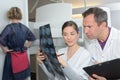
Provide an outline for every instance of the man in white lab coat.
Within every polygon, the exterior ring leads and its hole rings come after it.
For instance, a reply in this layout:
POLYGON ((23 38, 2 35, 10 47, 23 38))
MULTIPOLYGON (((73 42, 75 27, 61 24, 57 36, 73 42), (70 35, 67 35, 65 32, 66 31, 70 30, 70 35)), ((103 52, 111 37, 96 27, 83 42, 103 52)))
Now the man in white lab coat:
MULTIPOLYGON (((100 8, 94 7, 95 8, 90 8, 83 13, 82 16, 83 14, 83 19, 84 31, 86 35, 89 40, 84 43, 87 44, 86 47, 90 52, 91 53, 93 58, 94 58, 94 61, 99 63, 102 62, 118 58, 120 58, 120 31, 116 29, 113 27, 108 27, 107 18, 108 20, 107 14, 108 13, 100 8)), ((95 79, 98 80, 105 80, 107 79, 103 77, 95 74, 93 74, 93 77, 97 78, 95 79)), ((91 78, 90 78, 90 80, 95 80, 91 78)))

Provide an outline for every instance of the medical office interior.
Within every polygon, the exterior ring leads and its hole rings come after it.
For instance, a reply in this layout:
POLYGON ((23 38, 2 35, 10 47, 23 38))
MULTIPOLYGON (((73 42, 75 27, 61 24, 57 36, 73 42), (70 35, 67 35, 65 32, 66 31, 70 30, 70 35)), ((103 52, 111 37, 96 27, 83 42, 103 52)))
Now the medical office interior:
MULTIPOLYGON (((23 14, 23 18, 21 22, 28 26, 35 35, 37 39, 36 40, 28 50, 30 63, 31 67, 31 78, 30 76, 29 80, 47 80, 47 78, 43 71, 42 70, 38 65, 36 59, 37 49, 38 51, 39 45, 39 27, 46 24, 50 24, 54 44, 56 51, 61 48, 66 46, 62 38, 61 31, 61 27, 64 22, 68 20, 72 20, 76 22, 79 27, 81 34, 80 32, 79 44, 82 46, 84 46, 84 38, 82 21, 82 17, 81 13, 83 12, 90 7, 96 7, 94 6, 100 7, 107 11, 108 15, 108 25, 112 27, 117 27, 115 28, 120 29, 120 8, 120 0, 9 0, 3 0, 2 2, 1 0, 0 7, 1 7, 0 14, 0 32, 3 30, 6 25, 6 24, 10 23, 6 16, 6 12, 9 8, 13 6, 17 6, 21 8, 23 14)), ((4 61, 5 53, 4 55, 0 49, 0 65, 1 63, 0 69, 1 73, 0 74, 0 80, 2 80, 2 73, 4 61)))

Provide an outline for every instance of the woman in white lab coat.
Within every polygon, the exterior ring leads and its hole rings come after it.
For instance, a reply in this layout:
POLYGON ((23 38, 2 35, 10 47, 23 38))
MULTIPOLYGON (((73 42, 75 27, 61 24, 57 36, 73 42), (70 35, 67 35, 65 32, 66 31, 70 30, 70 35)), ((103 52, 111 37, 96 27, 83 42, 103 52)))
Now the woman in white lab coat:
MULTIPOLYGON (((67 80, 88 80, 88 76, 84 71, 82 68, 89 65, 91 57, 88 51, 82 47, 78 45, 77 40, 78 42, 79 34, 78 28, 75 22, 71 21, 68 21, 64 23, 62 27, 62 32, 63 38, 67 46, 68 47, 63 48, 59 50, 58 51, 57 55, 64 54, 58 57, 58 58, 60 65, 61 63, 61 68, 62 68, 64 73, 67 80)), ((42 55, 41 57, 41 54, 43 53, 38 52, 37 60, 40 64, 40 65, 44 70, 48 76, 50 80, 61 80, 57 78, 56 79, 52 79, 53 77, 52 75, 52 78, 50 73, 49 75, 49 73, 45 67, 42 60, 46 59, 44 58, 46 57, 42 55)))
MULTIPOLYGON (((119 58, 120 58, 120 31, 116 29, 113 27, 108 27, 107 18, 107 13, 103 10, 99 8, 95 7, 93 8, 91 8, 86 11, 82 14, 84 18, 83 19, 84 31, 86 35, 89 40, 87 41, 86 39, 86 45, 87 43, 86 47, 90 53, 91 53, 93 58, 94 58, 95 62, 99 62, 98 63, 114 59, 119 58)), ((105 78, 98 75, 94 75, 96 74, 92 75, 99 80, 106 80, 105 78)), ((90 79, 93 80, 95 79, 90 79)))

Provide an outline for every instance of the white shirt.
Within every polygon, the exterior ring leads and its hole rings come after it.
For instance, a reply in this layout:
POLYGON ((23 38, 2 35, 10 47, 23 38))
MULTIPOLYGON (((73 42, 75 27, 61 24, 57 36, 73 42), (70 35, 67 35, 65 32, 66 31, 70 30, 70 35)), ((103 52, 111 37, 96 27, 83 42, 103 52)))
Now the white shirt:
POLYGON ((88 51, 86 50, 82 47, 81 46, 67 62, 67 47, 65 48, 61 48, 63 49, 58 50, 58 53, 62 54, 63 53, 65 54, 60 57, 63 59, 67 64, 68 62, 68 66, 67 69, 63 69, 64 72, 67 77, 71 79, 69 80, 87 80, 88 78, 88 76, 82 68, 89 65, 91 57, 88 51))
POLYGON ((89 41, 85 42, 88 44, 86 46, 88 50, 92 55, 93 58, 99 62, 102 62, 114 59, 119 58, 120 58, 120 31, 119 31, 116 29, 112 27, 111 30, 110 34, 106 43, 103 50, 102 49, 99 43, 98 44, 98 40, 92 40, 88 42, 89 41))

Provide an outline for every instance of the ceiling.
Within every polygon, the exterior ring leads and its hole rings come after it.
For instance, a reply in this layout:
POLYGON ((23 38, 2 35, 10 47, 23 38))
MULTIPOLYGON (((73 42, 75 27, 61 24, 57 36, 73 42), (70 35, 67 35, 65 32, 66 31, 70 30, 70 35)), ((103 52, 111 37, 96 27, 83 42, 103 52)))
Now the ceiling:
POLYGON ((35 11, 36 13, 36 8, 37 8, 44 5, 52 3, 71 3, 73 7, 73 8, 77 8, 89 6, 95 6, 105 4, 116 2, 120 2, 120 0, 28 0, 28 7, 29 17, 29 21, 35 21, 35 13, 36 15, 35 11))

